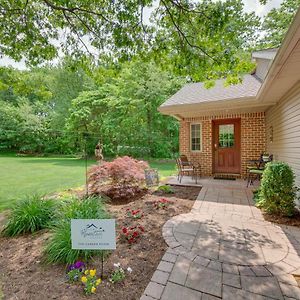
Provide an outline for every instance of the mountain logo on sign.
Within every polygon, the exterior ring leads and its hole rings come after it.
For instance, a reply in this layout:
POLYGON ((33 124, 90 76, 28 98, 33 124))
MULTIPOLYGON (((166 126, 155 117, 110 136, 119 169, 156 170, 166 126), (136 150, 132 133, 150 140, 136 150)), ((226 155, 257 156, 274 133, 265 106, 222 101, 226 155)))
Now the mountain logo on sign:
POLYGON ((95 224, 91 223, 92 224, 87 224, 84 229, 81 230, 81 234, 84 238, 88 237, 89 238, 96 239, 100 238, 101 240, 103 233, 106 231, 101 227, 97 227, 95 224))

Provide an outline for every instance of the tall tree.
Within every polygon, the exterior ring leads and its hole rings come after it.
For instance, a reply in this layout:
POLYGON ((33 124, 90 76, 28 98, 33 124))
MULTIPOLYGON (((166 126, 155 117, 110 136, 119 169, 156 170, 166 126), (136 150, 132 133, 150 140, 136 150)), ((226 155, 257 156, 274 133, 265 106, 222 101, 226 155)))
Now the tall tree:
POLYGON ((265 33, 262 38, 260 42, 260 48, 275 48, 280 46, 283 39, 300 5, 300 0, 284 0, 281 4, 279 8, 273 8, 266 16, 262 25, 262 31, 265 33))
POLYGON ((85 131, 89 133, 91 138, 101 139, 105 147, 106 154, 128 154, 141 156, 146 155, 157 157, 166 157, 175 152, 176 152, 178 143, 178 124, 173 118, 162 116, 157 110, 159 105, 179 88, 183 82, 181 79, 176 79, 168 73, 163 71, 152 62, 145 63, 139 60, 124 64, 118 76, 113 80, 107 77, 107 82, 102 84, 97 91, 82 92, 77 98, 73 100, 70 116, 67 123, 69 132, 78 132, 78 137, 83 138, 85 131))

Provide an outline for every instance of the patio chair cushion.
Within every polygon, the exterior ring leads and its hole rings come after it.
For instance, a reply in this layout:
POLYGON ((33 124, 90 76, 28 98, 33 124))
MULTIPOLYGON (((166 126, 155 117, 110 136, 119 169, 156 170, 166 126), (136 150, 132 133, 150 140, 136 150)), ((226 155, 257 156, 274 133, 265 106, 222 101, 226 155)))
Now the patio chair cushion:
POLYGON ((258 169, 251 169, 250 168, 249 173, 255 174, 262 175, 264 170, 258 169))
POLYGON ((249 165, 245 167, 248 169, 246 170, 257 169, 257 167, 253 165, 249 165))

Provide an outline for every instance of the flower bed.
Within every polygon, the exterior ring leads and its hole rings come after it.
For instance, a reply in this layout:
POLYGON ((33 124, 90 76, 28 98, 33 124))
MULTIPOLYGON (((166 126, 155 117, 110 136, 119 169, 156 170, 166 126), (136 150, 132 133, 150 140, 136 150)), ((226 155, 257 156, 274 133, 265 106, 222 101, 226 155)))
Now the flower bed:
MULTIPOLYGON (((128 243, 128 240, 120 238, 117 242, 117 248, 107 259, 104 264, 104 276, 101 281, 96 282, 101 276, 101 258, 94 258, 85 265, 85 270, 97 270, 97 275, 92 276, 94 281, 90 289, 92 293, 86 296, 84 292, 85 284, 81 281, 71 282, 66 275, 68 270, 65 265, 43 265, 43 249, 45 242, 49 237, 49 232, 45 230, 34 235, 27 235, 14 238, 0 237, 0 259, 1 271, 2 289, 6 300, 13 297, 25 300, 38 299, 100 299, 106 300, 117 299, 139 299, 150 280, 158 264, 166 249, 166 245, 161 233, 161 229, 164 223, 173 216, 190 211, 194 201, 185 198, 195 200, 199 192, 199 188, 179 188, 174 189, 174 194, 165 194, 161 192, 149 193, 137 201, 122 205, 107 205, 108 210, 117 220, 117 233, 122 232, 122 228, 128 228, 140 225, 144 229, 134 243, 128 243), (155 209, 153 204, 163 198, 174 202, 164 209, 155 209), (128 210, 140 211, 144 215, 140 218, 134 219, 127 215, 128 210), (119 262, 122 270, 117 266, 119 262)), ((83 275, 77 274, 78 278, 83 275)))

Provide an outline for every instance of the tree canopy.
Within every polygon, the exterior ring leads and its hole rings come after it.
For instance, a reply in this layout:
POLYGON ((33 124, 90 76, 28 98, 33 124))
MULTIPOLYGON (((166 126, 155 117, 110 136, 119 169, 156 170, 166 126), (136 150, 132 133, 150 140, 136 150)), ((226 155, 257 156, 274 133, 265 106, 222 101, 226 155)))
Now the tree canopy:
POLYGON ((275 48, 280 46, 292 20, 300 6, 300 0, 284 0, 281 4, 279 8, 273 8, 267 15, 264 20, 262 24, 262 30, 264 34, 261 40, 260 48, 275 48))
POLYGON ((257 35, 256 31, 259 26, 259 19, 254 13, 244 13, 242 0, 229 0, 221 1, 205 0, 201 1, 181 0, 162 0, 158 2, 153 0, 107 1, 92 1, 78 0, 74 1, 58 0, 2 0, 0 6, 0 38, 1 42, 0 51, 2 55, 7 55, 18 61, 24 57, 29 65, 33 65, 56 58, 63 53, 78 59, 88 56, 93 58, 97 61, 110 57, 114 60, 125 61, 136 55, 156 57, 157 61, 166 64, 178 73, 184 75, 189 75, 197 79, 204 79, 203 70, 209 71, 209 77, 219 77, 225 74, 236 74, 247 71, 252 67, 241 53, 253 45, 257 35), (145 16, 145 12, 151 13, 151 17, 145 16))

